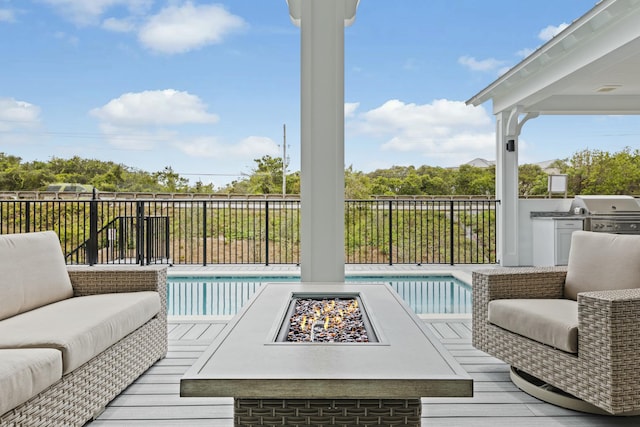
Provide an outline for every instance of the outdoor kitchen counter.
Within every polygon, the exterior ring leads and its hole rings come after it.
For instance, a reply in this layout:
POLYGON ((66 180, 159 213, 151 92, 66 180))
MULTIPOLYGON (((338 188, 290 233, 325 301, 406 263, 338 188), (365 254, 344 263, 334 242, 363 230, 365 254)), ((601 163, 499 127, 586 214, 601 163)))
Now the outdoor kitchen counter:
POLYGON ((573 219, 582 220, 587 216, 583 215, 577 215, 570 212, 554 211, 531 211, 530 214, 530 219, 573 219))
POLYGON ((333 399, 447 397, 472 397, 473 381, 416 315, 387 284, 310 284, 270 283, 264 285, 205 352, 181 380, 181 396, 204 397, 333 399), (275 341, 292 297, 310 294, 321 294, 328 298, 345 294, 357 294, 362 301, 379 341, 366 343, 295 343, 275 341))
POLYGON ((577 230, 582 230, 584 227, 584 215, 571 215, 573 214, 557 215, 563 212, 544 212, 545 215, 531 216, 532 222, 532 232, 533 266, 550 266, 567 265, 570 251, 572 233, 577 230))

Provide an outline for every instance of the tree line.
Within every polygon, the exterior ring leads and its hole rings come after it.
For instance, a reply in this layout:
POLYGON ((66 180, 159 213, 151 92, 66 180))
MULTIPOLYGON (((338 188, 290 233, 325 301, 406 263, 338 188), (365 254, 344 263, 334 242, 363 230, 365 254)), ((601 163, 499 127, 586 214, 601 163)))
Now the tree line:
MULTIPOLYGON (((43 190, 51 183, 64 182, 92 185, 101 191, 122 192, 178 192, 232 194, 282 194, 283 188, 282 159, 269 156, 255 159, 255 166, 250 176, 233 181, 220 189, 200 181, 193 183, 167 166, 161 171, 149 172, 108 161, 75 157, 65 159, 53 157, 48 161, 23 162, 20 157, 0 153, 0 191, 34 191, 43 190)), ((351 166, 345 169, 345 198, 350 199, 366 199, 375 196, 457 195, 495 195, 495 166, 482 168, 464 164, 457 168, 422 166, 395 166, 366 173, 354 170, 351 166)), ((551 167, 568 177, 568 191, 569 195, 582 194, 621 194, 640 195, 640 150, 628 148, 612 153, 606 151, 585 149, 574 154, 571 158, 556 161, 551 167)), ((521 197, 546 195, 548 175, 539 165, 524 164, 519 166, 519 186, 521 197)), ((300 194, 300 172, 286 173, 286 194, 300 194)))

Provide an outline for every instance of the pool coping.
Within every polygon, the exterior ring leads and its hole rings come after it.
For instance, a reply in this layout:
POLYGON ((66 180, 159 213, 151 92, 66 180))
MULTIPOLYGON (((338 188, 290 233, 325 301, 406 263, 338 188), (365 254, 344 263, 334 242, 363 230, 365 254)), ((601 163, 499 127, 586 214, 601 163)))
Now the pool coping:
MULTIPOLYGON (((233 319, 236 315, 194 315, 186 316, 167 315, 168 322, 208 323, 227 322, 233 319)), ((469 320, 473 317, 471 313, 464 314, 462 313, 436 313, 434 314, 417 314, 417 317, 423 320, 469 320)))
MULTIPOLYGON (((299 268, 293 266, 286 269, 273 270, 268 267, 256 268, 252 265, 252 270, 243 270, 230 269, 226 270, 222 267, 207 268, 203 267, 169 270, 168 277, 182 277, 186 276, 199 277, 226 276, 245 277, 261 276, 266 277, 300 276, 299 268)), ((405 276, 413 277, 436 276, 448 276, 453 277, 463 282, 473 289, 471 272, 455 269, 442 268, 441 269, 408 269, 368 270, 350 269, 346 271, 346 276, 375 277, 382 277, 405 276)), ((212 315, 188 316, 176 316, 168 315, 168 321, 206 322, 220 322, 232 320, 235 315, 216 316, 212 315)), ((471 319, 473 314, 453 313, 435 313, 431 314, 416 314, 421 320, 438 320, 471 319)))
MULTIPOLYGON (((413 277, 434 276, 450 276, 459 280, 472 287, 472 276, 470 272, 452 269, 406 270, 397 270, 372 270, 368 271, 362 270, 350 270, 346 272, 346 276, 373 277, 382 277, 405 276, 413 277)), ((300 276, 299 270, 248 270, 242 271, 229 269, 229 270, 215 268, 210 270, 202 269, 192 269, 168 270, 168 277, 181 277, 185 276, 200 277, 222 276, 249 277, 259 276, 264 277, 300 276)))
MULTIPOLYGON (((374 265, 364 264, 347 264, 344 272, 348 276, 380 276, 384 277, 401 276, 417 277, 426 276, 451 276, 463 282, 473 289, 471 277, 472 270, 483 268, 493 268, 497 266, 480 264, 458 266, 444 265, 429 265, 425 266, 411 265, 395 265, 391 266, 379 264, 374 265)), ((269 266, 261 265, 231 264, 225 265, 202 266, 198 265, 188 266, 173 266, 167 270, 167 277, 183 277, 187 276, 198 277, 229 276, 242 277, 262 276, 267 277, 300 276, 300 266, 281 264, 269 266)), ((231 320, 236 315, 218 316, 207 315, 197 316, 170 316, 166 319, 175 322, 181 321, 192 322, 225 322, 231 320)), ((471 313, 434 313, 416 315, 423 320, 434 320, 471 319, 471 313)))

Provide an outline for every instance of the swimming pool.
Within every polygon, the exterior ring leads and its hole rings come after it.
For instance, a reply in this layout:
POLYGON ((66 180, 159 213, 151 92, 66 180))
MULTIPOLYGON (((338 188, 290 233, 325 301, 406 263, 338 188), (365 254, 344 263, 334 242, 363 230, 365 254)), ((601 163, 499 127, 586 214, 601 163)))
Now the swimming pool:
MULTIPOLYGON (((169 316, 229 316, 237 313, 263 283, 274 282, 300 282, 300 276, 265 276, 237 277, 233 276, 179 277, 171 276, 168 280, 167 304, 169 316)), ((346 276, 346 283, 388 283, 417 314, 471 314, 471 286, 451 276, 366 276, 346 276)))

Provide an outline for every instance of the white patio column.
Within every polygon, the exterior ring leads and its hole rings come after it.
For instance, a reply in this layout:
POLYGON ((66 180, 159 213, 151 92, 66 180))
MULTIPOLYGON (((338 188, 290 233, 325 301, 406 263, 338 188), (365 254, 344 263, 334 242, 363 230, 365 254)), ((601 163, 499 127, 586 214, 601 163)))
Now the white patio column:
POLYGON ((538 117, 539 113, 528 113, 520 120, 521 107, 517 106, 508 111, 502 111, 496 114, 496 135, 497 141, 496 164, 496 196, 501 203, 497 208, 498 258, 502 266, 520 266, 519 254, 519 163, 518 159, 519 143, 518 139, 524 123, 533 118, 538 117))
POLYGON ((354 21, 358 0, 287 0, 292 21, 301 28, 301 251, 301 282, 344 282, 345 253, 344 248, 344 27, 354 21))
POLYGON ((512 112, 508 111, 499 112, 496 116, 496 135, 497 141, 496 164, 496 196, 501 203, 497 206, 498 257, 502 266, 519 266, 518 223, 519 176, 518 167, 518 141, 517 130, 513 126, 517 121, 517 109, 512 112))

